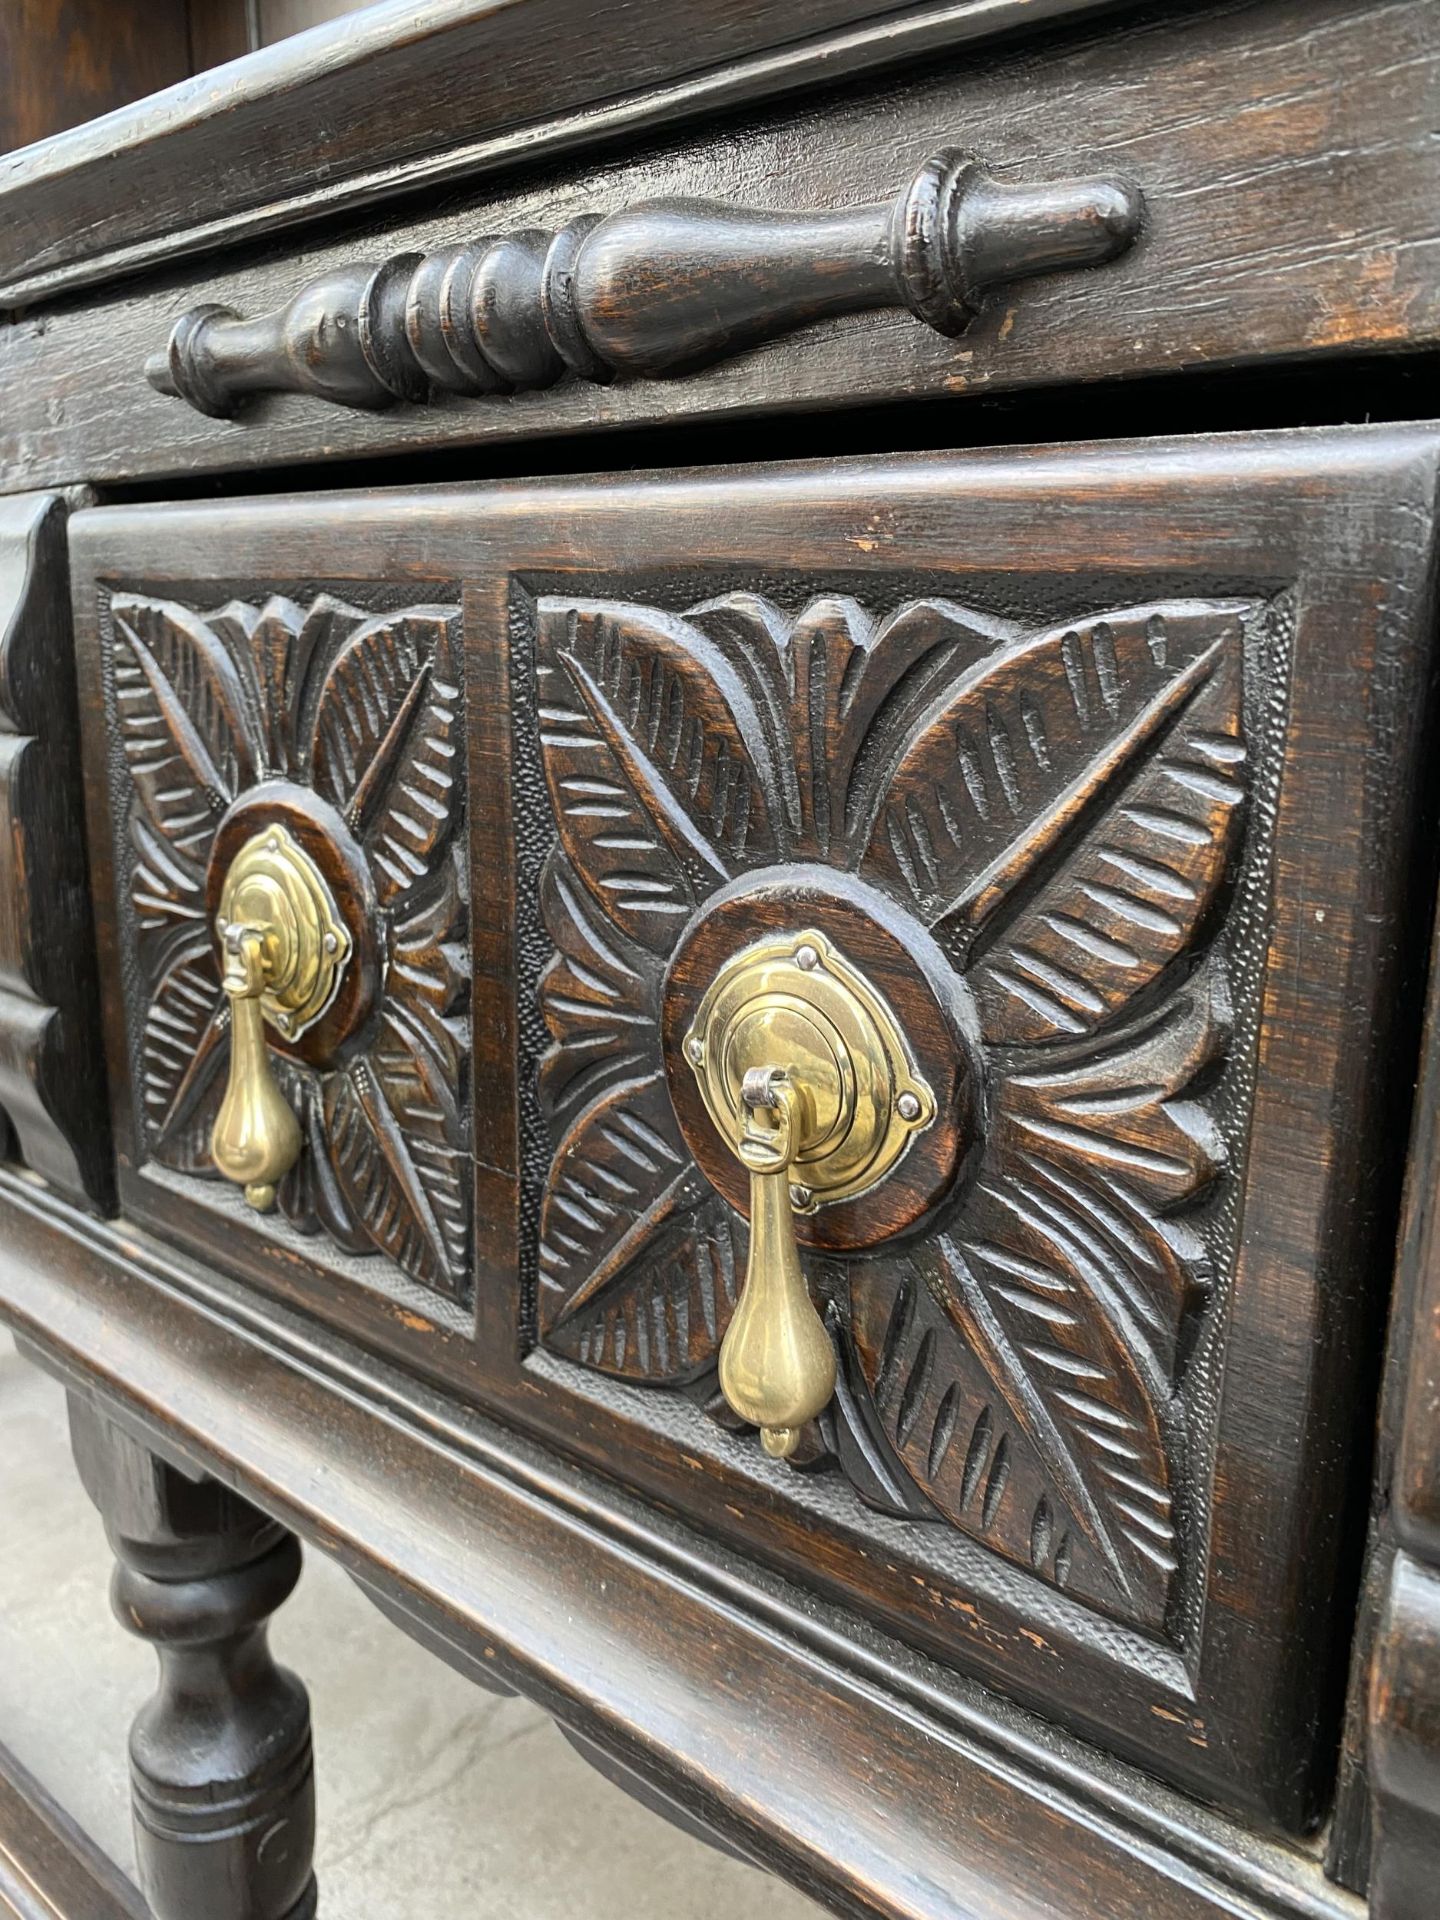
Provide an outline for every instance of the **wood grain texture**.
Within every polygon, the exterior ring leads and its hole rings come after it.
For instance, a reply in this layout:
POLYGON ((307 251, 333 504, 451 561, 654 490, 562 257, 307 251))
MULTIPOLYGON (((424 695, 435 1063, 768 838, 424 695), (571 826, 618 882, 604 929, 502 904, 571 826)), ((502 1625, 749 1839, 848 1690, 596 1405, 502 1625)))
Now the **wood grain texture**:
POLYGON ((138 1230, 87 1226, 73 1211, 0 1171, 0 1314, 55 1366, 133 1417, 143 1412, 171 1446, 243 1490, 615 1759, 846 1920, 1047 1920, 1074 1909, 1078 1889, 1112 1920, 1359 1920, 1359 1904, 1327 1884, 1312 1861, 1167 1790, 999 1703, 986 1688, 954 1690, 940 1671, 876 1636, 855 1642, 850 1610, 763 1580, 707 1537, 619 1494, 610 1481, 547 1455, 425 1391, 373 1373, 354 1350, 274 1310, 265 1315, 203 1263, 185 1263, 138 1230))
MULTIPOLYGON (((1323 1804, 1345 1628, 1332 1597, 1350 1543, 1367 1347, 1377 1339, 1393 1158, 1384 1063, 1395 1016, 1398 969, 1414 950, 1403 885, 1426 669, 1417 638, 1431 616, 1435 445, 1425 430, 1221 438, 694 477, 99 511, 76 527, 89 748, 97 770, 107 763, 98 697, 102 574, 114 588, 139 567, 185 602, 198 580, 384 580, 402 605, 457 582, 462 593, 471 765, 472 943, 477 1086, 475 1318, 363 1288, 287 1236, 244 1221, 185 1178, 139 1168, 120 1115, 126 1210, 206 1258, 585 1458, 930 1652, 1168 1776, 1267 1820, 1303 1826, 1323 1804), (538 742, 527 752, 536 622, 543 605, 617 601, 678 617, 709 595, 777 595, 792 614, 819 596, 847 595, 873 615, 922 596, 1016 622, 973 643, 977 672, 1174 594, 1214 609, 1259 602, 1264 642, 1248 641, 1239 734, 1196 710, 1194 726, 1229 755, 1243 736, 1250 801, 1232 899, 1209 931, 1169 937, 1185 999, 1133 1054, 1082 1066, 1086 1034, 1053 1045, 1055 1073, 1025 1084, 1003 1127, 1024 1132, 1047 1103, 1100 1104, 1109 1127, 1130 1127, 1147 1180, 1174 1179, 1186 1201, 1219 1155, 1207 1113, 1217 1121, 1225 1164, 1200 1222, 1208 1272, 1156 1199, 1176 1287, 1210 1302, 1174 1342, 1184 1314, 1153 1337, 1191 1412, 1150 1457, 1177 1463, 1182 1550, 1162 1633, 1139 1633, 1033 1570, 1036 1501, 998 1554, 966 1536, 978 1525, 916 1527, 892 1473, 877 1516, 838 1479, 770 1467, 680 1393, 643 1394, 538 1350, 527 1261, 534 1258, 550 1143, 535 1099, 535 1073, 551 1039, 535 995, 555 948, 542 937, 542 877, 554 834, 538 742), (1113 1117, 1120 1083, 1143 1069, 1144 1086, 1123 1124, 1113 1117)), ((1228 851, 1232 782, 1212 766, 1186 844, 1210 845, 1207 819, 1228 851)), ((96 876, 105 970, 123 968, 109 873, 96 876)), ((1075 734, 1077 769, 1124 720, 1102 720, 1106 669, 1096 667, 1091 747, 1075 734)), ((1136 693, 1169 685, 1139 623, 1136 693)), ((854 1457, 873 1437, 859 1417, 845 1442, 854 1457)), ((98 841, 108 820, 103 784, 93 782, 98 841)), ((1194 887, 1197 929, 1210 926, 1206 888, 1194 887)), ((1196 700, 1229 699, 1223 675, 1196 700)))
POLYGON ((0 1098, 22 1158, 46 1178, 104 1207, 113 1193, 100 1068, 93 1045, 98 1020, 89 915, 69 619, 65 534, 67 502, 47 493, 0 502, 0 1098))
POLYGON ((0 163, 0 307, 102 279, 139 264, 367 201, 395 191, 486 172, 529 158, 845 75, 863 68, 1102 10, 1116 0, 960 0, 898 13, 867 0, 792 0, 781 15, 764 0, 709 0, 700 13, 612 4, 588 10, 578 23, 570 0, 443 0, 418 15, 405 0, 355 10, 298 45, 280 46, 215 79, 206 73, 107 122, 0 163), (324 183, 316 186, 314 126, 329 130, 324 183), (554 49, 564 44, 578 56, 557 64, 554 49))
POLYGON ((9 1751, 0 1746, 0 1920, 149 1920, 148 1910, 139 1892, 110 1860, 106 1858, 9 1751))
POLYGON ((155 1647, 159 1669, 157 1691, 136 1717, 130 1737, 132 1804, 139 1877, 156 1920, 315 1920, 316 1884, 311 1868, 314 1834, 314 1790, 308 1698, 296 1676, 275 1665, 266 1642, 269 1616, 288 1598, 300 1573, 300 1550, 295 1538, 228 1487, 155 1454, 80 1393, 69 1398, 72 1443, 82 1482, 100 1510, 117 1563, 111 1601, 120 1624, 155 1647))
POLYGON ((48 138, 185 79, 191 71, 187 0, 8 0, 0 15, 0 178, 11 164, 10 151, 48 138))
POLYGON ((117 481, 402 452, 596 428, 925 397, 936 401, 1038 385, 1424 344, 1440 337, 1440 292, 1432 214, 1440 168, 1430 131, 1439 52, 1429 0, 1257 0, 1216 14, 1188 9, 1109 32, 1077 31, 1052 48, 989 49, 883 88, 873 83, 782 112, 749 115, 511 188, 238 264, 168 272, 162 282, 0 327, 0 491, 76 478, 117 481), (207 300, 253 315, 284 304, 299 282, 364 257, 443 248, 468 235, 560 227, 577 217, 674 191, 763 210, 887 200, 956 129, 972 129, 975 149, 1008 182, 1113 173, 1143 190, 1150 215, 1138 247, 1102 272, 1031 282, 1016 300, 996 297, 958 345, 929 334, 904 314, 835 319, 674 383, 566 384, 542 394, 452 400, 443 407, 349 416, 301 395, 261 400, 242 422, 208 421, 147 388, 142 368, 181 310, 207 300))

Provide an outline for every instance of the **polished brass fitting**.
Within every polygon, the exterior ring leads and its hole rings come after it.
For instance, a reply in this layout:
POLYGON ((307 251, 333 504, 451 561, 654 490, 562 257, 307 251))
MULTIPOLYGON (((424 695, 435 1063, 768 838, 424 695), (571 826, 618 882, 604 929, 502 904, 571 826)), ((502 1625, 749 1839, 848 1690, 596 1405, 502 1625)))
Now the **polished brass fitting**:
POLYGON ((302 1143, 300 1125, 277 1084, 270 1065, 265 1030, 267 1021, 287 1042, 297 1040, 329 1007, 353 947, 328 886, 312 860, 280 824, 262 829, 241 847, 225 876, 216 923, 223 963, 222 984, 230 999, 232 1027, 229 1083, 211 1133, 214 1166, 227 1178, 243 1186, 248 1203, 262 1213, 274 1206, 277 1183, 297 1160, 302 1143))
POLYGON ((810 1296, 800 1264, 793 1217, 868 1192, 891 1173, 915 1133, 935 1118, 935 1096, 915 1068, 900 1022, 872 983, 818 930, 761 939, 728 960, 704 995, 683 1046, 711 1120, 750 1174, 750 1247, 744 1286, 720 1352, 719 1383, 730 1408, 758 1428, 769 1454, 783 1458, 796 1451, 804 1424, 824 1409, 835 1389, 835 1351, 810 1296))

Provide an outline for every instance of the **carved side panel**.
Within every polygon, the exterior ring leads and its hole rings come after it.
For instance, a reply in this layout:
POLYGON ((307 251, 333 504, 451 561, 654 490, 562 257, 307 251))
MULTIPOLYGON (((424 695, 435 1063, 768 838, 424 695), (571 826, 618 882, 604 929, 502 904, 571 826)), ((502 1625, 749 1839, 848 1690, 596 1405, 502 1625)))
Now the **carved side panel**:
POLYGON ((1252 601, 1191 599, 1125 606, 1034 628, 928 598, 881 612, 840 596, 792 606, 740 592, 675 611, 618 600, 542 597, 534 644, 538 750, 556 829, 542 884, 542 915, 554 952, 538 987, 551 1044, 539 1066, 539 1097, 553 1152, 539 1215, 538 1333, 550 1350, 628 1381, 672 1386, 705 1381, 732 1310, 745 1255, 746 1223, 710 1185, 685 1147, 667 1091, 659 1038, 670 955, 716 893, 780 893, 820 867, 870 887, 918 946, 938 944, 983 1063, 984 1119, 951 1203, 923 1234, 845 1258, 806 1256, 841 1348, 842 1393, 813 1434, 802 1464, 838 1464, 866 1499, 897 1515, 943 1521, 1116 1617, 1155 1629, 1167 1620, 1180 1559, 1188 1410, 1184 1367, 1211 1284, 1227 1150, 1214 1108, 1232 1037, 1226 954, 1216 935, 1242 844, 1249 773, 1242 696, 1252 601))
POLYGON ((66 557, 66 505, 60 496, 46 493, 0 501, 0 1152, 13 1153, 64 1191, 106 1208, 112 1197, 111 1161, 98 1040, 92 939, 88 900, 66 557))
POLYGON ((107 697, 117 752, 117 874, 127 926, 129 1015, 136 1133, 144 1158, 175 1173, 214 1178, 209 1137, 226 1079, 230 1022, 212 921, 236 834, 275 818, 311 836, 347 889, 343 905, 365 934, 347 1004, 364 1008, 337 1039, 324 1022, 290 1046, 269 1037, 277 1075, 301 1122, 305 1147, 277 1194, 284 1221, 303 1236, 323 1236, 345 1256, 381 1255, 418 1285, 454 1300, 468 1296, 472 1259, 464 746, 456 607, 428 604, 375 613, 329 596, 236 598, 204 611, 176 600, 116 591, 108 601, 107 697))

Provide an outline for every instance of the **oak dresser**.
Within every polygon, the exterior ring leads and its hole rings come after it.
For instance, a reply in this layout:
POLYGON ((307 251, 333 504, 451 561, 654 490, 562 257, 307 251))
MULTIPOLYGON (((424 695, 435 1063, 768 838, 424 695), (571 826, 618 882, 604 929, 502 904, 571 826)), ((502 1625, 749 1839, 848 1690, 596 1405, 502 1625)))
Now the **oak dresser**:
MULTIPOLYGON (((1440 386, 1440 10, 1430 1, 694 0, 688 5, 394 0, 0 160, 0 1321, 69 1388, 76 1459, 115 1548, 117 1613, 160 1660, 130 1751, 138 1854, 154 1920, 303 1920, 317 1911, 308 1703, 264 1643, 308 1546, 337 1558, 389 1617, 480 1686, 531 1695, 618 1785, 844 1914, 908 1920, 1430 1920, 1440 1902, 1440 1020, 1425 1014, 1437 862, 1436 607, 1440 386)), ((141 1905, 10 1762, 0 1764, 0 1911, 101 1920, 141 1905)))

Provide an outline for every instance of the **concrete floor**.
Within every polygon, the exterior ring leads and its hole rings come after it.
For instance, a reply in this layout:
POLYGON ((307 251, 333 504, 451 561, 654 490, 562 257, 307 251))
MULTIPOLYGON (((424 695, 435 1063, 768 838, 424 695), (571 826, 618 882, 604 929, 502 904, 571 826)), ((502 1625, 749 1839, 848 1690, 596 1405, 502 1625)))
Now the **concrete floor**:
MULTIPOLYGON (((321 1920, 600 1920, 819 1920, 819 1908, 782 1885, 680 1834, 607 1784, 570 1750, 548 1719, 520 1700, 495 1700, 472 1688, 389 1626, 330 1561, 310 1553, 299 1591, 276 1618, 272 1638, 277 1656, 304 1677, 312 1697, 317 1755, 321 1920)), ((153 1654, 113 1623, 106 1598, 111 1563, 102 1530, 70 1467, 62 1393, 0 1338, 0 1739, 133 1875, 124 1743, 131 1714, 152 1688, 153 1654)))

